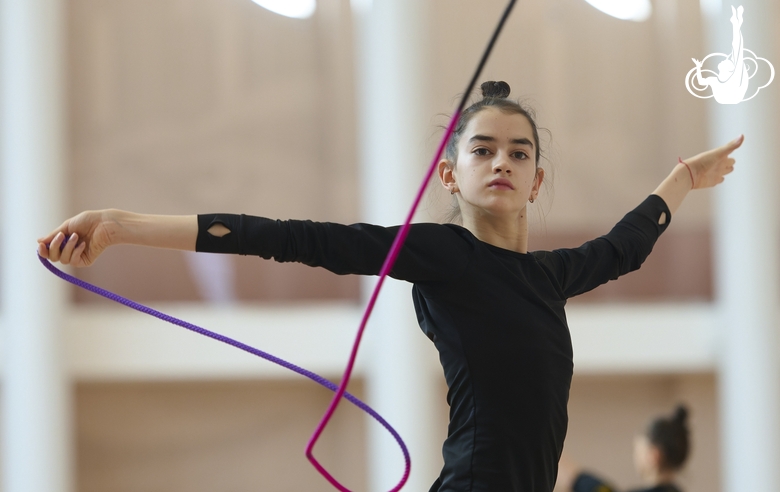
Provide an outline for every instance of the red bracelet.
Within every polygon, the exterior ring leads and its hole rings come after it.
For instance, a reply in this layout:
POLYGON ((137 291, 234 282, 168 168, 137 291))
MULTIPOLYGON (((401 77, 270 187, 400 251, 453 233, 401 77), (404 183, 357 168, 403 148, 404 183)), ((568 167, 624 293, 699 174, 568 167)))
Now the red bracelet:
POLYGON ((692 184, 692 190, 695 186, 695 184, 692 171, 689 165, 685 162, 679 157, 678 156, 679 163, 685 165, 689 172, 692 184))

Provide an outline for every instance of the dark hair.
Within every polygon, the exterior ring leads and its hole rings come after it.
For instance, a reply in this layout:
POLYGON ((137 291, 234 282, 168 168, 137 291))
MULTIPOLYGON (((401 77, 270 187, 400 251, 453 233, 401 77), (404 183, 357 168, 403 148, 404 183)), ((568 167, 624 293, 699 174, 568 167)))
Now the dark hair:
POLYGON ((677 470, 682 467, 689 453, 689 431, 687 423, 688 411, 684 405, 678 405, 675 411, 671 417, 659 417, 651 422, 647 430, 647 437, 651 444, 658 448, 662 455, 661 467, 668 470, 677 470))
POLYGON ((481 84, 481 90, 483 99, 473 104, 463 111, 456 127, 451 136, 446 148, 446 158, 455 163, 457 156, 457 146, 466 127, 474 116, 487 107, 495 107, 507 114, 520 114, 526 117, 532 127, 535 147, 536 164, 538 167, 541 156, 538 131, 533 110, 525 107, 518 102, 508 99, 510 88, 506 82, 500 81, 488 81, 481 84))

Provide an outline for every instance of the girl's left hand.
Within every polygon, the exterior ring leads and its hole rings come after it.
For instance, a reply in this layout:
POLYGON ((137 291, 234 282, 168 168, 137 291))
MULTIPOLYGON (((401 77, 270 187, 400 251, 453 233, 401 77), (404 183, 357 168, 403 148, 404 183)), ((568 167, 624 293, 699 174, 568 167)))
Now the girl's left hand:
POLYGON ((712 187, 723 182, 725 175, 730 173, 734 170, 735 159, 731 158, 730 154, 741 146, 744 140, 744 135, 739 135, 741 136, 723 146, 707 151, 685 160, 690 167, 694 182, 693 189, 699 189, 712 187))

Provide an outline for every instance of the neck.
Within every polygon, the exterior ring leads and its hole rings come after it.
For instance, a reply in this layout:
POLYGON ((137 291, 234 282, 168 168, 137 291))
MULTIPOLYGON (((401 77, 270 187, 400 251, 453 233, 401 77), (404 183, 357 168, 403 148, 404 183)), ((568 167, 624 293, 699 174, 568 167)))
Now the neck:
POLYGON ((518 214, 507 216, 490 215, 481 210, 470 210, 462 209, 463 226, 481 241, 505 249, 521 253, 528 253, 528 232, 527 209, 523 208, 518 214))

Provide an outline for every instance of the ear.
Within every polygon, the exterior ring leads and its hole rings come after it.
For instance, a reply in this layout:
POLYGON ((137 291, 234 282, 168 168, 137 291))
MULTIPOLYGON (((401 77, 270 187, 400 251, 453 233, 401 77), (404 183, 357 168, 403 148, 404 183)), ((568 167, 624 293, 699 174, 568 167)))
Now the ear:
POLYGON ((537 199, 541 186, 543 182, 545 173, 543 168, 537 167, 531 192, 531 198, 537 199))
POLYGON ((437 166, 438 176, 443 187, 452 193, 459 191, 454 174, 454 165, 449 159, 441 159, 437 166))

